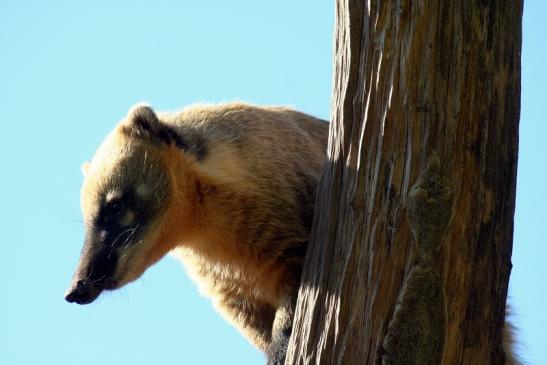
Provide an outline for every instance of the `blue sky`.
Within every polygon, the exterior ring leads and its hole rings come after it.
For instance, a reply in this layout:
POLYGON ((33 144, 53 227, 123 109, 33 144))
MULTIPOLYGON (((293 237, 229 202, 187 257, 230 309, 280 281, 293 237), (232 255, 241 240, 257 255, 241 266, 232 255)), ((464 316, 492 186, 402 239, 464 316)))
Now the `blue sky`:
MULTIPOLYGON (((80 164, 89 158, 105 135, 135 102, 148 101, 158 109, 173 110, 191 103, 242 100, 258 103, 290 105, 325 119, 329 116, 332 63, 333 4, 329 1, 153 1, 25 1, 5 0, 0 3, 0 160, 3 172, 0 181, 0 208, 1 245, 0 364, 177 364, 261 364, 265 359, 213 310, 208 300, 200 296, 178 262, 168 257, 152 268, 138 281, 85 307, 65 303, 63 297, 81 248, 83 233, 79 208, 80 164)), ((523 352, 531 364, 547 363, 547 348, 543 345, 547 323, 547 240, 547 174, 546 111, 547 59, 545 12, 547 8, 542 1, 527 0, 525 9, 522 88, 523 94, 513 276, 511 288, 523 352)))

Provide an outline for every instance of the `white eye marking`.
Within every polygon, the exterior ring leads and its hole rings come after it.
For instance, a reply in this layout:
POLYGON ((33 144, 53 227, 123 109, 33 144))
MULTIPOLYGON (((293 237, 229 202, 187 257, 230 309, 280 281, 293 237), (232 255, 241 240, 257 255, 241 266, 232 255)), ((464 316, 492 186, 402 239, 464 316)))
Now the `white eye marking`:
POLYGON ((113 201, 111 200, 117 199, 121 197, 121 193, 119 191, 115 190, 111 190, 107 192, 105 196, 105 201, 108 202, 113 201))
POLYGON ((126 210, 123 214, 119 219, 119 222, 122 227, 125 227, 129 225, 133 222, 135 218, 135 214, 132 210, 128 209, 126 209, 126 210))

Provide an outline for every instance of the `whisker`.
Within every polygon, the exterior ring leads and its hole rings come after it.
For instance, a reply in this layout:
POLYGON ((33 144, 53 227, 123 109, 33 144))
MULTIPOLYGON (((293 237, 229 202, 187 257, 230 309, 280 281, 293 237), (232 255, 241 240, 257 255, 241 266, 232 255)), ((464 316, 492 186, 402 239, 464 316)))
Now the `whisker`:
POLYGON ((56 215, 60 218, 64 220, 70 221, 72 222, 83 223, 82 219, 81 214, 75 213, 71 211, 65 210, 64 209, 59 212, 58 211, 56 215))
POLYGON ((119 238, 123 235, 128 232, 130 232, 134 231, 134 228, 129 228, 125 230, 120 233, 112 243, 112 244, 110 245, 115 246, 119 238))
MULTIPOLYGON (((121 254, 119 261, 124 261, 127 257, 136 252, 135 250, 139 248, 139 247, 143 242, 142 238, 141 240, 138 241, 133 245, 134 249, 130 251, 128 251, 122 252, 122 256, 121 254)), ((127 264, 126 265, 127 267, 127 264)))
POLYGON ((96 283, 104 279, 105 277, 106 279, 106 274, 103 274, 102 276, 90 282, 90 284, 96 283))
POLYGON ((141 223, 137 223, 133 229, 131 233, 122 245, 122 249, 124 249, 131 245, 133 239, 135 235, 135 233, 138 228, 140 224, 141 223))

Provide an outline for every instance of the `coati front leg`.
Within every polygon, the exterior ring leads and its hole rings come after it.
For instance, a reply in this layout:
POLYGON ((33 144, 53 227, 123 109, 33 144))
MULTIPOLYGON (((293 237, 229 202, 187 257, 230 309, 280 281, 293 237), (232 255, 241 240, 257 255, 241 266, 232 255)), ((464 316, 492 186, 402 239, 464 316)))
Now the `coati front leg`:
POLYGON ((277 309, 273 323, 272 330, 272 338, 267 354, 268 360, 267 365, 284 365, 289 340, 292 332, 292 328, 294 313, 296 302, 296 297, 294 298, 287 298, 282 301, 282 305, 277 309))

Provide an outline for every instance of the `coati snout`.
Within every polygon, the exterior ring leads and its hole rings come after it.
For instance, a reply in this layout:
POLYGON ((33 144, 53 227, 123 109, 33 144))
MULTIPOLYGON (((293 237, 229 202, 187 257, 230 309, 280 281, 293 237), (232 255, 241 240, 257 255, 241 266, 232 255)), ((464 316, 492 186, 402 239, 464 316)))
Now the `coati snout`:
POLYGON ((88 304, 94 301, 101 293, 104 289, 114 289, 116 286, 116 282, 113 277, 118 259, 118 254, 111 249, 110 250, 104 245, 98 245, 88 241, 84 245, 79 263, 70 286, 65 295, 65 299, 71 303, 84 304, 88 304), (102 246, 98 250, 96 246, 102 246))

